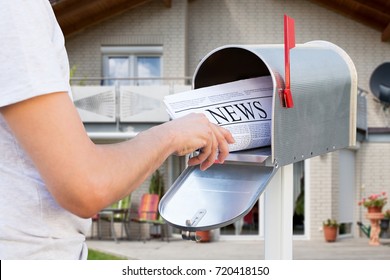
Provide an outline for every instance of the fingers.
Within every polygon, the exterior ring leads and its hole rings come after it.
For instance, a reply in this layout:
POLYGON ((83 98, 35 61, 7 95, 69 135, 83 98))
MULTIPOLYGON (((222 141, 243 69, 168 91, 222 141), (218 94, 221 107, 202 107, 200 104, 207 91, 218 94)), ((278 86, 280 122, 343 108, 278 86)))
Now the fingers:
POLYGON ((210 122, 204 114, 199 114, 193 113, 164 124, 165 133, 171 134, 172 147, 173 153, 180 156, 183 155, 188 154, 200 149, 201 151, 198 155, 191 158, 188 162, 189 165, 200 165, 201 170, 205 170, 217 161, 223 163, 229 152, 229 144, 234 143, 234 139, 229 131, 217 125, 210 122))
POLYGON ((196 165, 200 165, 201 170, 205 170, 213 164, 216 158, 216 149, 214 149, 215 145, 214 143, 216 142, 215 137, 213 134, 211 134, 208 141, 207 142, 200 150, 197 156, 195 156, 189 159, 188 164, 191 166, 196 165))
POLYGON ((235 142, 230 132, 231 131, 229 131, 214 124, 212 125, 213 129, 217 139, 218 149, 218 161, 219 163, 223 163, 226 157, 228 156, 229 152, 229 144, 233 144, 235 142))
POLYGON ((209 152, 205 159, 200 165, 200 169, 203 171, 210 167, 213 163, 214 164, 217 157, 218 149, 218 143, 215 134, 212 134, 211 139, 211 145, 208 146, 210 147, 208 151, 209 152))
POLYGON ((211 134, 205 146, 202 148, 200 153, 196 156, 191 158, 188 162, 189 165, 195 165, 200 164, 200 169, 205 170, 217 161, 222 164, 229 153, 229 144, 234 144, 234 139, 229 131, 214 124, 210 123, 209 124, 211 130, 211 134))

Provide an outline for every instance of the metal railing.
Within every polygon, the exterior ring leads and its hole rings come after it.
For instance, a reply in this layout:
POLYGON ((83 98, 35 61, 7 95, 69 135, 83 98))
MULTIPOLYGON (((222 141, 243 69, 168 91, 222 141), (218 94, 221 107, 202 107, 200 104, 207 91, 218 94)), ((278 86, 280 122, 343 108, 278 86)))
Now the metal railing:
POLYGON ((132 138, 146 125, 160 123, 170 120, 163 104, 163 98, 167 95, 191 89, 190 83, 192 79, 188 77, 138 78, 76 77, 72 77, 71 81, 73 100, 77 109, 90 137, 96 139, 113 139, 132 138), (106 81, 115 81, 111 83, 106 83, 106 81))
MULTIPOLYGON (((185 76, 187 77, 72 77, 70 80, 71 85, 105 85, 107 81, 114 81, 117 83, 124 81, 134 82, 133 86, 134 85, 141 85, 140 81, 143 82, 147 81, 151 81, 150 85, 157 84, 154 82, 159 82, 159 84, 172 84, 177 83, 185 85, 191 85, 192 77, 185 76), (89 83, 87 84, 87 80, 89 83)), ((141 83, 145 86, 146 84, 141 83)))

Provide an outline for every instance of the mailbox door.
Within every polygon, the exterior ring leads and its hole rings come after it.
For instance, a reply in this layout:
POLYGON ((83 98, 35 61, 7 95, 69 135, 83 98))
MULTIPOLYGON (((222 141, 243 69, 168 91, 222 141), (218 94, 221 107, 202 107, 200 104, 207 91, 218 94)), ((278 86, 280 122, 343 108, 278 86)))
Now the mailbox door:
POLYGON ((175 182, 162 199, 159 205, 159 210, 160 214, 169 224, 182 230, 188 231, 209 230, 225 226, 244 216, 250 211, 276 171, 273 166, 259 166, 258 164, 248 163, 227 162, 223 164, 215 164, 205 171, 201 171, 198 166, 191 167, 187 168, 175 182))

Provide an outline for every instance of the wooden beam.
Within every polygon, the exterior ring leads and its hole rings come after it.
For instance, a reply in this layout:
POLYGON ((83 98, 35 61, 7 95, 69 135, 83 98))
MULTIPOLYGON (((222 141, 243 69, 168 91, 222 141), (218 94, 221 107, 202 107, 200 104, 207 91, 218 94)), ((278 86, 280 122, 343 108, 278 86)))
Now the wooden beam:
MULTIPOLYGON (((68 6, 69 8, 62 11, 62 13, 57 16, 57 19, 66 38, 67 37, 76 33, 86 28, 99 23, 109 18, 117 15, 127 11, 127 10, 135 8, 153 0, 109 0, 88 0, 86 1, 80 1, 83 3, 78 6, 68 6), (103 3, 107 4, 105 9, 99 9, 98 6, 103 3)), ((68 5, 75 0, 67 0, 63 2, 69 1, 68 5)))
POLYGON ((390 23, 389 23, 382 33, 382 34, 381 38, 382 42, 389 42, 390 40, 390 23))
POLYGON ((390 1, 386 0, 353 0, 367 7, 369 7, 377 11, 382 13, 387 16, 388 15, 390 14, 390 1))
POLYGON ((167 8, 171 8, 172 6, 172 0, 163 0, 164 6, 167 8))
POLYGON ((366 6, 367 1, 359 0, 310 0, 311 2, 316 3, 325 7, 337 13, 341 14, 365 25, 375 29, 382 32, 390 21, 390 16, 381 10, 377 10, 372 6, 366 6))
POLYGON ((58 1, 53 4, 52 6, 54 11, 56 15, 61 15, 67 12, 68 11, 74 10, 75 8, 79 8, 82 6, 91 2, 91 0, 86 0, 81 2, 77 0, 61 0, 63 1, 58 1))

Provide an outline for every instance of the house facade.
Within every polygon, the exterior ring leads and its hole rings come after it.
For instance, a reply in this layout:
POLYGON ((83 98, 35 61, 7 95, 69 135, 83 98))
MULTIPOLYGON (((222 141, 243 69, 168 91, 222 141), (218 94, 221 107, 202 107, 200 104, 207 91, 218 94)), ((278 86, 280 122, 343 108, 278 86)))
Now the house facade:
MULTIPOLYGON (((283 44, 283 15, 287 14, 295 20, 296 43, 301 44, 315 40, 324 40, 334 43, 346 51, 354 62, 358 75, 359 101, 357 145, 348 149, 339 150, 294 164, 294 206, 298 211, 294 217, 295 225, 294 230, 296 238, 309 239, 323 239, 322 221, 332 217, 343 224, 340 236, 358 238, 362 236, 355 222, 369 223, 365 217, 365 209, 357 205, 360 199, 373 193, 390 192, 390 112, 388 106, 378 101, 370 89, 370 76, 381 63, 390 62, 390 43, 381 41, 381 32, 311 1, 247 0, 243 1, 221 0, 180 0, 164 1, 154 0, 138 4, 76 31, 70 29, 65 32, 70 65, 74 70, 72 83, 74 87, 75 101, 90 136, 96 143, 108 143, 133 138, 139 131, 168 120, 168 116, 162 111, 161 98, 166 95, 190 88, 192 76, 201 59, 217 47, 229 44, 283 44), (107 107, 92 104, 104 100, 115 102, 107 107), (94 98, 93 88, 97 88, 100 98, 94 98), (100 109, 92 113, 88 112, 94 106, 100 109), (126 92, 134 94, 132 98, 127 97, 126 92), (81 87, 90 87, 85 92, 81 87)), ((262 199, 242 222, 224 228, 215 232, 216 238, 261 238, 263 234, 262 222, 265 214, 262 199)), ((170 186, 185 166, 185 160, 172 155, 161 168, 166 178, 166 185, 170 186)), ((135 207, 141 196, 148 188, 148 180, 131 197, 135 207)))

